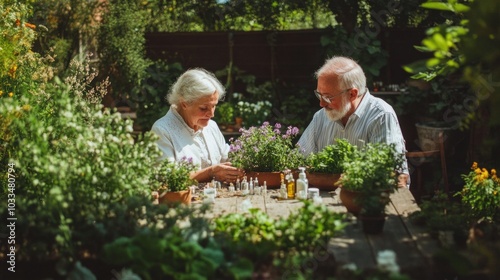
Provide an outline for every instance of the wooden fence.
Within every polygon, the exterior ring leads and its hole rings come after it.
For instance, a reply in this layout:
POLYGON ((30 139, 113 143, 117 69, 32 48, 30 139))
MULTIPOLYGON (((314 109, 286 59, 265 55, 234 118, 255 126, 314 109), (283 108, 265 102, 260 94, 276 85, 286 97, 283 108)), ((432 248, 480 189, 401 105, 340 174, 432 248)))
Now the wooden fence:
MULTIPOLYGON (((181 62, 184 68, 202 67, 212 71, 220 70, 228 66, 232 62, 235 67, 255 76, 262 81, 277 81, 289 84, 305 84, 315 88, 315 81, 313 74, 322 64, 326 56, 321 45, 321 38, 327 31, 323 29, 315 29, 311 30, 281 31, 274 32, 270 31, 201 32, 161 33, 147 33, 146 38, 147 56, 153 59, 165 59, 171 62, 181 62)), ((413 46, 419 44, 424 35, 424 30, 391 28, 382 30, 378 35, 385 49, 389 52, 389 58, 388 65, 382 69, 381 80, 385 83, 402 83, 410 76, 402 70, 401 66, 422 57, 422 54, 416 51, 413 46)))

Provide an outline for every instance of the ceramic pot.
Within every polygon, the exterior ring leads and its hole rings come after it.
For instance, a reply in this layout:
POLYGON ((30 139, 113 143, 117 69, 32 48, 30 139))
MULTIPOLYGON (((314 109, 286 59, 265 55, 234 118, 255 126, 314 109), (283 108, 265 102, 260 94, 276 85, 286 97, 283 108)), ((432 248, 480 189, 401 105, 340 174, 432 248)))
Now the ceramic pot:
POLYGON ((367 216, 362 214, 357 218, 361 221, 362 227, 363 232, 369 234, 378 234, 382 233, 386 218, 386 216, 385 215, 375 216, 367 216))
POLYGON ((359 200, 363 193, 355 191, 348 190, 344 188, 340 188, 340 190, 339 197, 343 205, 346 207, 347 211, 355 215, 357 217, 360 212, 362 207, 359 203, 359 200))
POLYGON ((251 179, 249 178, 253 178, 257 177, 258 179, 259 184, 262 186, 265 180, 268 189, 275 189, 280 187, 281 180, 280 176, 281 172, 259 172, 249 171, 251 172, 246 172, 247 181, 251 179))
POLYGON ((340 174, 319 173, 313 172, 309 173, 308 171, 307 176, 309 187, 314 187, 319 189, 320 190, 328 191, 332 191, 336 189, 338 187, 334 184, 340 179, 340 174))
POLYGON ((443 141, 446 142, 442 144, 447 148, 446 141, 452 136, 453 128, 449 127, 437 127, 425 124, 417 123, 415 125, 419 141, 419 146, 422 151, 434 151, 440 149, 440 144, 439 133, 442 132, 443 134, 443 141))
POLYGON ((159 197, 159 203, 164 204, 169 204, 169 205, 178 203, 187 204, 187 205, 191 203, 192 195, 191 190, 189 189, 184 191, 170 192, 166 192, 162 193, 159 197))

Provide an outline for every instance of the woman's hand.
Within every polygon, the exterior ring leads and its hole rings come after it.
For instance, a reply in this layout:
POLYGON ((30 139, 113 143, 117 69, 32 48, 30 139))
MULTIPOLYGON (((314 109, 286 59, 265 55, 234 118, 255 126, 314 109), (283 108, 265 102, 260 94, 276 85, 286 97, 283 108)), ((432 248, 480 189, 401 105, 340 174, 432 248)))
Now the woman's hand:
POLYGON ((225 162, 215 165, 211 166, 212 175, 217 181, 230 182, 234 182, 245 174, 243 170, 240 169, 235 167, 229 162, 225 162))

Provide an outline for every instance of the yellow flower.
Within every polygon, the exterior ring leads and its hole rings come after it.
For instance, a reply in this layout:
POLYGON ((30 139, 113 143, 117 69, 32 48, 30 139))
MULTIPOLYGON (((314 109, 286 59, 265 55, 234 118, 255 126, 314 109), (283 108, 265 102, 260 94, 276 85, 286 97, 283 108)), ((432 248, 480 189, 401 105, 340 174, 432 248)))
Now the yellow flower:
POLYGON ((10 98, 11 97, 14 95, 13 92, 11 92, 8 94, 10 98))
POLYGON ((496 178, 496 169, 491 169, 491 173, 492 177, 495 176, 496 178))
POLYGON ((482 168, 482 178, 483 180, 488 179, 489 175, 489 174, 486 168, 482 168))
POLYGON ((3 91, 0 90, 0 98, 3 94, 3 91))
POLYGON ((478 167, 478 163, 477 162, 473 162, 473 164, 471 168, 473 170, 477 169, 478 167))
POLYGON ((28 104, 26 104, 22 106, 22 109, 25 111, 27 111, 31 109, 31 106, 28 104))

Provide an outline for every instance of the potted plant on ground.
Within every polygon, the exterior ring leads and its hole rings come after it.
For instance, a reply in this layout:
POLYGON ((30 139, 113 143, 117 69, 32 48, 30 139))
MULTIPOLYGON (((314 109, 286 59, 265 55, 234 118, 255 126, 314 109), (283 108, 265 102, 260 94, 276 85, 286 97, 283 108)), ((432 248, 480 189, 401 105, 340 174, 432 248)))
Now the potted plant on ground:
POLYGON ((264 122, 260 127, 253 126, 248 129, 240 129, 242 135, 236 139, 232 138, 229 140, 230 144, 229 159, 234 166, 244 169, 248 177, 258 177, 259 182, 266 181, 268 187, 279 187, 280 183, 280 172, 288 169, 295 170, 304 163, 304 158, 297 147, 292 143, 293 139, 299 132, 298 128, 289 126, 284 134, 281 130, 281 124, 277 123, 272 127, 268 122, 264 122))
POLYGON ((337 183, 341 186, 340 198, 343 203, 350 212, 356 215, 363 221, 368 217, 372 220, 375 216, 382 225, 385 218, 385 207, 390 201, 388 196, 397 189, 397 174, 400 169, 404 159, 404 155, 397 152, 394 144, 378 143, 369 143, 361 149, 355 149, 351 160, 345 161, 343 165, 344 170, 340 179, 337 183))
POLYGON ((190 173, 195 171, 195 167, 190 158, 188 159, 184 158, 179 161, 171 161, 165 160, 158 166, 154 170, 151 177, 151 184, 153 192, 158 192, 158 199, 159 203, 167 203, 165 204, 179 203, 190 204, 192 196, 189 186, 197 185, 198 182, 194 179, 190 179, 190 173))
POLYGON ((338 181, 343 170, 342 163, 350 159, 354 152, 355 148, 345 139, 338 139, 335 144, 329 145, 323 148, 320 152, 311 154, 306 158, 307 170, 307 176, 310 186, 316 187, 322 190, 334 190, 338 187, 334 184, 338 181))

